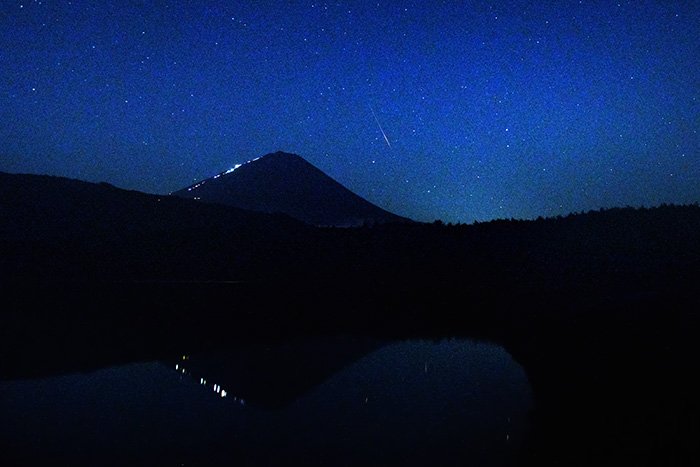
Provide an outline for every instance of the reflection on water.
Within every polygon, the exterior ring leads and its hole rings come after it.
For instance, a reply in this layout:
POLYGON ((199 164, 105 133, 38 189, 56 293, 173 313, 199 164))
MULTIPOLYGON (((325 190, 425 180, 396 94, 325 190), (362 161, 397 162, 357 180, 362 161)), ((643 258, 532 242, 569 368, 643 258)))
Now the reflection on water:
MULTIPOLYGON (((220 384, 212 383, 208 383, 204 377, 200 377, 199 380, 200 385, 211 388, 212 391, 217 394, 222 398, 227 397, 228 393, 225 389, 222 388, 220 384)), ((182 355, 182 363, 175 363, 175 370, 183 375, 190 374, 186 367, 186 362, 190 358, 186 355, 182 355)), ((237 401, 242 405, 245 405, 245 399, 234 396, 232 400, 237 401)))
POLYGON ((140 461, 147 463, 200 464, 207 462, 236 462, 242 465, 275 465, 297 463, 309 465, 463 465, 505 465, 515 459, 527 429, 526 416, 531 407, 530 391, 523 370, 498 346, 461 340, 437 342, 411 341, 384 345, 356 343, 350 346, 347 339, 339 343, 327 340, 260 349, 205 356, 185 355, 171 362, 139 363, 82 374, 37 380, 0 382, 0 461, 11 455, 13 461, 59 460, 68 458, 77 463, 101 465, 140 461), (359 348, 378 349, 363 356, 353 353, 359 348))

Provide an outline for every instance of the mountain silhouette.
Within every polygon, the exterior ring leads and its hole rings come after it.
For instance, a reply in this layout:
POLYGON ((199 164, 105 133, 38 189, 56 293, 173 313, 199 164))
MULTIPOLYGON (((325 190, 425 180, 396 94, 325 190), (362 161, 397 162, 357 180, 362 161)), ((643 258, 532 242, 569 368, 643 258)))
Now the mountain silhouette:
MULTIPOLYGON (((526 370, 535 403, 532 434, 523 453, 524 465, 604 465, 642 465, 655 458, 660 465, 685 465, 697 452, 698 387, 693 370, 700 325, 698 286, 700 282, 700 205, 618 208, 533 220, 499 220, 471 225, 435 223, 390 223, 355 229, 319 229, 284 214, 273 215, 172 196, 153 195, 57 177, 0 173, 0 354, 0 381, 93 369, 132 361, 167 360, 185 350, 203 358, 191 361, 193 374, 210 375, 232 392, 263 406, 285 405, 364 350, 345 346, 332 352, 291 343, 307 338, 357 335, 379 340, 465 336, 500 343, 526 370), (267 346, 263 352, 234 360, 217 370, 213 352, 241 345, 267 346)), ((257 163, 306 165, 298 156, 276 155, 254 161, 206 183, 203 187, 251 168, 265 181, 265 170, 256 170, 257 163)))
POLYGON ((394 222, 410 222, 410 220, 391 213, 373 204, 352 192, 298 155, 282 152, 276 152, 258 158, 235 167, 191 186, 172 193, 176 196, 194 199, 209 203, 223 204, 250 210, 271 213, 283 213, 312 225, 345 227, 394 222))
POLYGON ((0 173, 0 278, 35 278, 64 280, 73 279, 142 280, 146 279, 203 278, 198 272, 218 270, 216 276, 235 278, 250 278, 251 268, 269 272, 271 268, 269 261, 280 262, 280 257, 295 251, 294 238, 306 238, 313 227, 283 214, 274 215, 168 196, 154 195, 120 189, 106 183, 98 184, 52 176, 0 173))

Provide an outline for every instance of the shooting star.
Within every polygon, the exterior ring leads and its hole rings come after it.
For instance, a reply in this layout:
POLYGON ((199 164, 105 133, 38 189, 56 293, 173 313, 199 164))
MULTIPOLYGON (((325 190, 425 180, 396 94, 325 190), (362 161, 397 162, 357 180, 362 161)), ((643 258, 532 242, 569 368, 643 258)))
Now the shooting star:
POLYGON ((375 120, 389 148, 391 148, 391 145, 389 140, 380 123, 371 105, 369 105, 370 109, 375 120))

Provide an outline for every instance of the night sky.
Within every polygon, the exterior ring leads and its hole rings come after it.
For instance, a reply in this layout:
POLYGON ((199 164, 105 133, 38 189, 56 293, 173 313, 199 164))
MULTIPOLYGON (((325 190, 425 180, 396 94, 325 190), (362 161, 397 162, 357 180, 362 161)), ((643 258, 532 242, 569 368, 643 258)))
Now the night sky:
POLYGON ((396 213, 420 220, 471 221, 506 217, 531 218, 613 206, 699 202, 700 193, 700 1, 535 1, 352 2, 58 1, 0 1, 0 167, 2 171, 59 175, 157 193, 168 193, 261 155, 278 150, 297 153, 360 195, 396 213))

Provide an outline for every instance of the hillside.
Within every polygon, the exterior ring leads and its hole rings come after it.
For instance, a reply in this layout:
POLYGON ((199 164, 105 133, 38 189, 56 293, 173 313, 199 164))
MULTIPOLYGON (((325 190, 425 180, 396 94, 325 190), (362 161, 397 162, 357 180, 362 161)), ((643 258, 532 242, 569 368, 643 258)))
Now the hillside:
POLYGON ((0 173, 0 274, 9 279, 78 280, 152 280, 183 279, 196 280, 208 278, 247 279, 269 264, 268 259, 282 253, 293 255, 295 239, 310 229, 304 224, 286 216, 257 213, 226 206, 204 204, 175 197, 153 195, 119 189, 106 183, 97 184, 57 177, 0 173))
POLYGON ((343 227, 392 222, 410 222, 409 220, 384 210, 355 194, 298 155, 281 152, 276 152, 237 166, 232 169, 173 193, 176 196, 199 200, 204 202, 223 204, 256 211, 271 213, 284 213, 310 224, 320 226, 336 226, 343 227))

